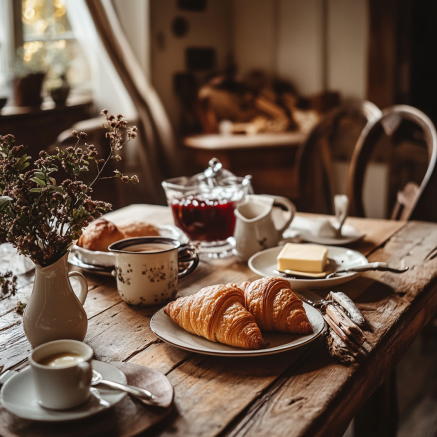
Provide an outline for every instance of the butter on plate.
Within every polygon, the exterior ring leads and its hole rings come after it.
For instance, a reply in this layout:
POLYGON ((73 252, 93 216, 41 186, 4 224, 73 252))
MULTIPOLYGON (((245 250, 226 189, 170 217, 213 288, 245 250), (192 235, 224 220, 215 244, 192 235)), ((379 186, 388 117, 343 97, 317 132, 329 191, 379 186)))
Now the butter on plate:
POLYGON ((284 271, 285 270, 291 270, 299 272, 321 273, 325 271, 327 260, 328 249, 325 247, 320 245, 287 243, 280 252, 277 258, 278 266, 278 270, 284 271))

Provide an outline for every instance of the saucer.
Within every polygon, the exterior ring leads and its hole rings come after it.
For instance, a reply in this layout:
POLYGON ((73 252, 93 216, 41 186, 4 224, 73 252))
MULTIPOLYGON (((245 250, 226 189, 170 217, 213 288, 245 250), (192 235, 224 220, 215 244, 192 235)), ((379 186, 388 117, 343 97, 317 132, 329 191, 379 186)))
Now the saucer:
MULTIPOLYGON (((105 410, 109 408, 101 405, 99 400, 96 396, 91 395, 89 400, 84 404, 69 410, 53 410, 47 409, 39 405, 34 387, 32 369, 29 367, 11 377, 3 386, 0 395, 0 400, 3 406, 10 412, 19 417, 36 421, 55 422, 73 420, 84 418, 105 410)), ((95 360, 91 360, 93 368, 100 372, 104 379, 126 384, 127 380, 123 372, 111 364, 95 360)), ((125 397, 126 393, 114 390, 102 388, 98 387, 101 398, 108 402, 111 408, 125 397)))
MULTIPOLYGON (((280 246, 262 251, 257 253, 250 258, 248 262, 249 268, 255 273, 263 277, 267 276, 280 277, 289 281, 292 288, 299 289, 305 288, 310 289, 324 288, 336 286, 351 281, 362 274, 355 272, 345 273, 341 273, 329 279, 296 279, 283 276, 275 272, 277 268, 277 257, 284 246, 280 246)), ((346 248, 334 246, 326 246, 328 250, 329 270, 335 271, 336 270, 351 268, 368 264, 366 257, 359 252, 346 248)))

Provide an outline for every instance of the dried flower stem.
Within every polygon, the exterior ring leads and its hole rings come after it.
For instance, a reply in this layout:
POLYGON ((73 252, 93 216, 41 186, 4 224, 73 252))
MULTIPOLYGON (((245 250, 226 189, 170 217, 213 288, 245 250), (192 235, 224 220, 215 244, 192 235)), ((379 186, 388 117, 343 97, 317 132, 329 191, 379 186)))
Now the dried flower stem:
POLYGON ((118 153, 125 144, 137 136, 137 127, 128 128, 123 115, 108 115, 108 110, 102 110, 107 122, 104 126, 109 131, 105 134, 110 143, 109 154, 106 159, 98 159, 98 154, 94 145, 85 143, 83 149, 79 146, 81 141, 87 138, 87 133, 74 131, 71 135, 77 139, 75 145, 62 150, 58 147, 53 155, 41 150, 38 159, 33 162, 34 169, 23 171, 32 164, 31 158, 24 153, 24 146, 12 146, 15 139, 12 135, 0 136, 0 232, 21 253, 29 257, 36 263, 42 266, 50 265, 65 255, 89 223, 111 209, 111 204, 93 200, 90 196, 94 184, 98 179, 119 178, 124 182, 138 183, 138 176, 125 176, 119 170, 114 171, 115 175, 108 177, 102 177, 102 173, 110 159, 122 160, 118 153), (89 171, 89 160, 95 160, 97 167, 97 175, 89 185, 77 179, 80 174, 89 171), (58 164, 68 176, 58 185, 54 176, 59 177, 61 170, 58 164), (104 163, 100 168, 99 163, 104 163))

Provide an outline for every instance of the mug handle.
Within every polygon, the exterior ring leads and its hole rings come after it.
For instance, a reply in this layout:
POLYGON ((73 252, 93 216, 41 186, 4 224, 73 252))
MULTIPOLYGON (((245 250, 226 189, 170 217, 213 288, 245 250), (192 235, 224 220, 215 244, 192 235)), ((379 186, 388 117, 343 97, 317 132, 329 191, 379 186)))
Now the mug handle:
POLYGON ((78 364, 79 371, 80 377, 79 386, 80 390, 89 388, 92 378, 92 369, 91 365, 87 362, 82 362, 78 364))
POLYGON ((77 296, 82 306, 84 305, 88 292, 88 285, 87 281, 83 275, 83 274, 77 271, 73 271, 68 273, 68 277, 75 277, 78 279, 81 286, 81 289, 78 296, 77 296))
POLYGON ((283 226, 279 229, 276 230, 279 232, 281 237, 283 233, 288 227, 291 223, 295 215, 296 211, 296 209, 293 203, 288 199, 284 197, 280 196, 268 196, 273 198, 274 200, 274 204, 278 204, 283 206, 290 212, 290 216, 286 221, 283 226))
POLYGON ((183 271, 178 273, 178 278, 181 279, 189 275, 195 270, 199 263, 199 257, 196 249, 192 246, 183 246, 178 249, 178 262, 190 262, 189 266, 183 271))

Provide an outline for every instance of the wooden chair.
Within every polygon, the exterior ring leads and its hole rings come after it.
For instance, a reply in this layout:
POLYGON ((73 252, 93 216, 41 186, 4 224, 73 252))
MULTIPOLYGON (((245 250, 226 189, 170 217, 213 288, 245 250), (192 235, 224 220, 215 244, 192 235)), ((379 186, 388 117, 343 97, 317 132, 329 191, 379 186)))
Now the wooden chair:
POLYGON ((377 143, 384 133, 389 137, 393 136, 403 121, 407 120, 418 126, 423 131, 423 139, 426 144, 428 152, 428 168, 420 186, 410 181, 398 194, 397 199, 392 215, 392 219, 437 221, 437 209, 435 199, 435 194, 437 187, 437 172, 434 171, 437 159, 437 135, 436 130, 432 122, 424 113, 417 109, 406 105, 396 105, 383 110, 381 118, 368 124, 362 132, 359 138, 350 164, 348 178, 349 214, 361 217, 365 217, 363 202, 363 188, 366 169, 377 143))
POLYGON ((364 120, 366 126, 377 121, 382 115, 380 110, 372 103, 368 101, 354 102, 345 104, 328 112, 312 130, 304 142, 300 145, 296 159, 295 184, 298 190, 298 197, 296 201, 299 211, 333 214, 333 197, 336 193, 334 187, 334 179, 330 146, 330 140, 338 129, 341 120, 348 118, 360 118, 364 120))

